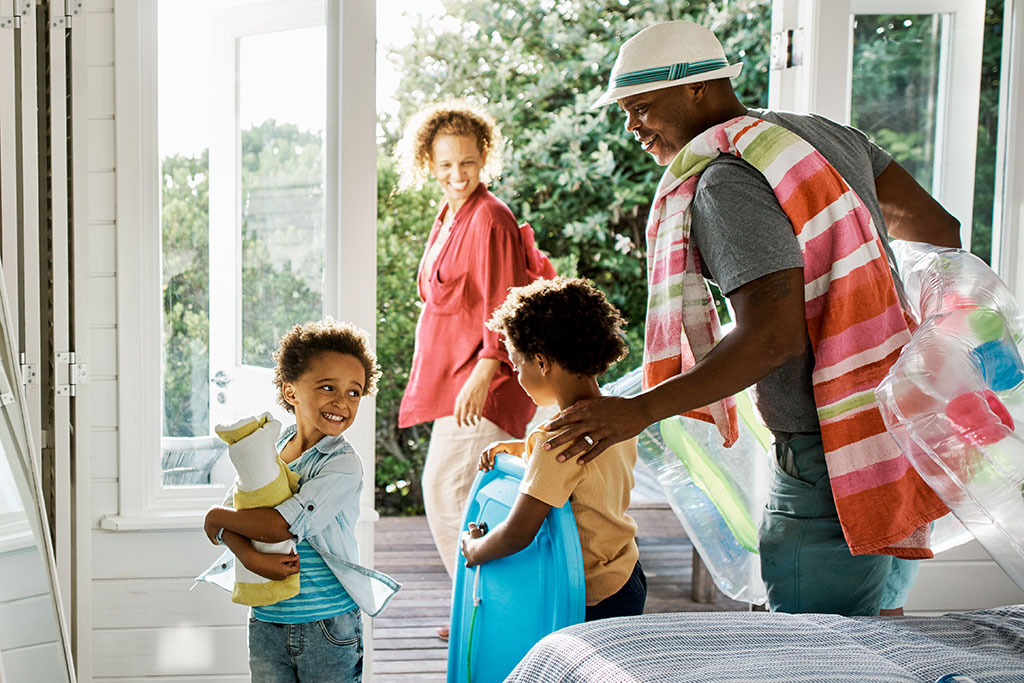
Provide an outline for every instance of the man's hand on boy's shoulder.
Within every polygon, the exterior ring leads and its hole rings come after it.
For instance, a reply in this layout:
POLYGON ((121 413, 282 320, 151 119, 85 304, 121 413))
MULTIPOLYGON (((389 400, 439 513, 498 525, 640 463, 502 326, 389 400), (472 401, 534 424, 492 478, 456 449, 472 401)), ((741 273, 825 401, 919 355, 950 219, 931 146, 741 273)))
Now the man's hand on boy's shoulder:
POLYGON ((637 404, 629 398, 609 396, 587 399, 578 401, 541 427, 546 431, 559 433, 543 442, 540 449, 556 457, 560 463, 572 458, 580 465, 589 462, 613 445, 636 436, 647 426, 637 404))

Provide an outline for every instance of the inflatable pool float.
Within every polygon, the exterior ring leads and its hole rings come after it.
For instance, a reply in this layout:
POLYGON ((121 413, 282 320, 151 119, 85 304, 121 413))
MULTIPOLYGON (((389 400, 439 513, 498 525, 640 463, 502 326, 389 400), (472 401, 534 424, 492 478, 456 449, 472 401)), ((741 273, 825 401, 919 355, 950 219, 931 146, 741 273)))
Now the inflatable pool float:
MULTIPOLYGON (((763 604, 767 598, 760 574, 760 561, 757 548, 757 532, 768 496, 770 432, 755 419, 752 403, 745 391, 736 396, 740 420, 738 441, 730 448, 725 448, 715 425, 676 415, 646 429, 638 437, 638 458, 663 488, 668 501, 719 590, 728 597, 753 604, 763 604)), ((606 395, 631 396, 641 392, 642 369, 638 368, 601 388, 606 395)))
POLYGON ((918 473, 1015 583, 1024 590, 1024 369, 1020 349, 1024 324, 1020 309, 1006 286, 984 262, 965 251, 909 242, 895 242, 894 249, 910 301, 916 305, 921 323, 876 392, 885 425, 918 473))
MULTIPOLYGON (((577 529, 570 504, 551 510, 531 544, 519 553, 472 568, 467 568, 460 551, 453 580, 453 594, 448 656, 447 679, 450 683, 482 683, 503 681, 532 646, 543 637, 563 627, 583 622, 585 614, 585 588, 582 557, 577 529)), ((525 468, 523 459, 499 453, 492 471, 478 473, 468 499, 462 529, 467 529, 470 521, 493 528, 506 519, 516 499, 525 468)))

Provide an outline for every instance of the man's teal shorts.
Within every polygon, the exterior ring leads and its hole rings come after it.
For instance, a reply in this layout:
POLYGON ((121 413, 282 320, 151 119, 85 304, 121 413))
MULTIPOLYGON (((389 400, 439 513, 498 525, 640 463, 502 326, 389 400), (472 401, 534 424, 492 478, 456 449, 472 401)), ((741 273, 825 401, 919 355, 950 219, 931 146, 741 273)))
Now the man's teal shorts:
POLYGON ((882 609, 901 608, 916 578, 918 562, 902 560, 885 555, 851 555, 839 522, 828 476, 820 433, 776 434, 771 471, 771 491, 760 532, 761 568, 771 610, 793 613, 832 613, 850 616, 874 616, 882 609))

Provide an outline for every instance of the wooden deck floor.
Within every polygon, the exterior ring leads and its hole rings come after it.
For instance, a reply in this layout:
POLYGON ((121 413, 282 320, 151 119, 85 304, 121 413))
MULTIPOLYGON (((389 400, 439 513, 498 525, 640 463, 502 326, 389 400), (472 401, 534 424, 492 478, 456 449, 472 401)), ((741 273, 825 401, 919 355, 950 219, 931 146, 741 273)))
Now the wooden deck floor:
MULTIPOLYGON (((403 583, 403 588, 383 614, 374 621, 374 680, 380 683, 445 680, 447 645, 435 636, 435 628, 448 621, 451 583, 439 560, 424 517, 407 518, 382 518, 377 522, 375 536, 375 567, 403 583)), ((647 612, 747 610, 748 606, 717 593, 714 603, 696 603, 691 598, 692 547, 671 510, 665 505, 647 505, 629 510, 638 524, 638 544, 648 584, 647 612)))

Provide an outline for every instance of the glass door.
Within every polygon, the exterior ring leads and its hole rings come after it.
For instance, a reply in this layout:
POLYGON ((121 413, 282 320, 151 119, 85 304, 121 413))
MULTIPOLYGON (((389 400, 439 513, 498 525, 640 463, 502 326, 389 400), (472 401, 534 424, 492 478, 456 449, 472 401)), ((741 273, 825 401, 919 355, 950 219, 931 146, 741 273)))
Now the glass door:
POLYGON ((770 106, 824 114, 860 129, 889 152, 961 222, 961 238, 966 248, 970 243, 973 207, 979 97, 985 5, 984 0, 841 0, 822 2, 775 0, 772 34, 782 36, 774 42, 793 41, 795 78, 773 74, 770 106))
MULTIPOLYGON (((218 71, 215 78, 210 161, 210 411, 211 425, 277 406, 272 383, 273 353, 278 337, 295 324, 321 318, 323 307, 325 211, 326 32, 323 1, 289 2, 284 13, 282 3, 251 3, 241 19, 236 9, 220 23, 216 42, 218 71)), ((288 423, 284 410, 277 407, 278 418, 288 423)))
POLYGON ((325 256, 325 131, 327 116, 327 35, 324 0, 163 0, 159 5, 158 94, 161 173, 161 276, 163 308, 161 483, 165 488, 229 484, 233 473, 214 425, 268 409, 287 422, 285 411, 277 407, 272 379, 272 354, 277 338, 294 324, 322 317, 325 256))

